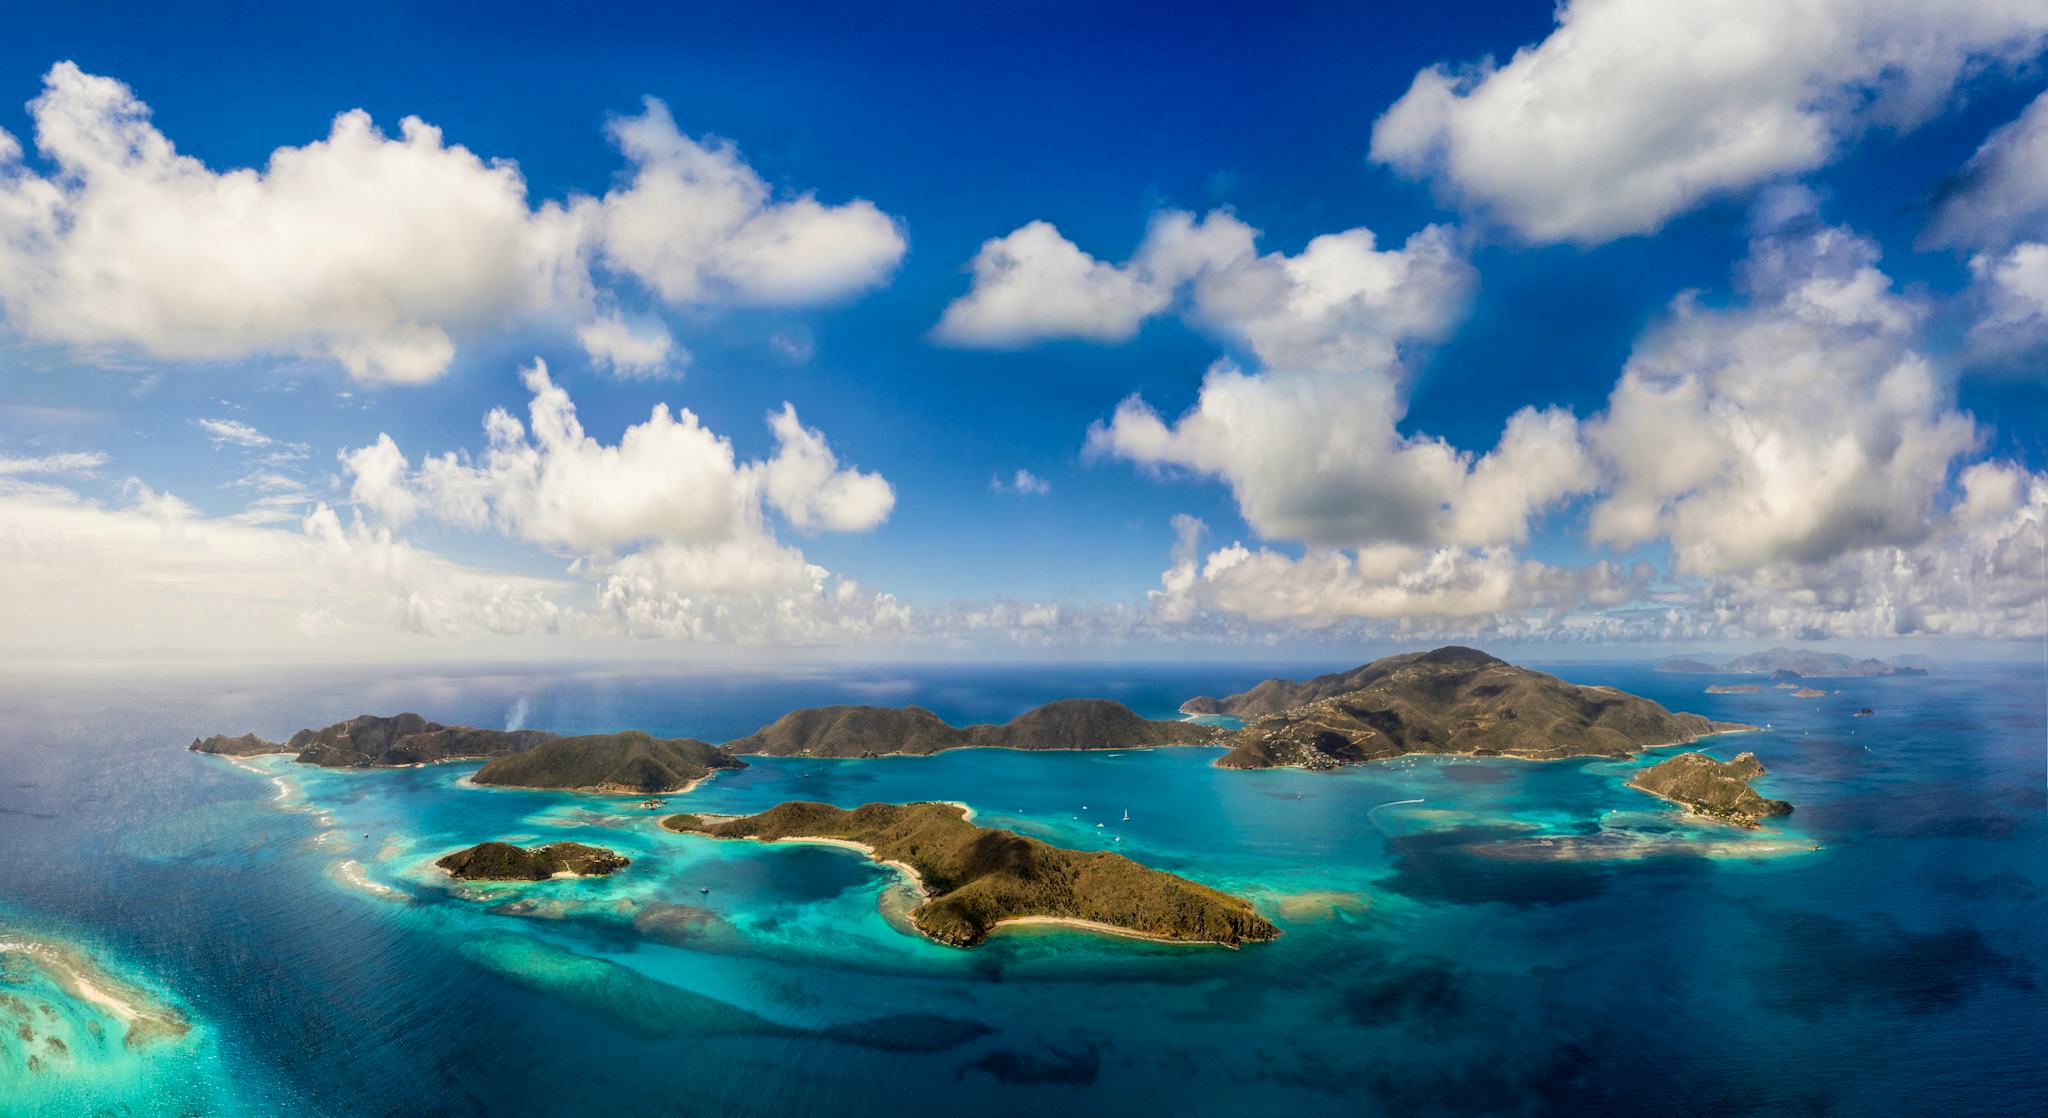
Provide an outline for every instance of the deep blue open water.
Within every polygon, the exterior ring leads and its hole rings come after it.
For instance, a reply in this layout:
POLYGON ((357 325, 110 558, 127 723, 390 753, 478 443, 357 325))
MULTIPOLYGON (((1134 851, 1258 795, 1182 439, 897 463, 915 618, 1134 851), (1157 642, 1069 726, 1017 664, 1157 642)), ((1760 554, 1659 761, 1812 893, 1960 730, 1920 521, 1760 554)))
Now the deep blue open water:
POLYGON ((641 674, 588 670, 438 674, 49 675, 0 681, 0 942, 76 948, 115 979, 182 1009, 194 1026, 185 1037, 127 1050, 117 1021, 0 949, 0 990, 42 1005, 38 1035, 67 1037, 63 1056, 0 1033, 0 1114, 899 1114, 912 1111, 1000 1114, 2040 1114, 2048 1109, 2048 720, 2041 667, 1951 668, 1926 678, 1828 681, 1829 698, 1702 694, 1709 680, 1624 665, 1553 666, 1558 675, 1773 729, 1704 743, 1719 757, 1753 749, 1770 769, 1759 790, 1797 804, 1796 815, 1757 833, 1704 824, 1622 784, 1638 762, 1413 759, 1328 773, 1217 771, 1212 748, 1039 754, 982 750, 860 761, 753 759, 667 808, 746 813, 783 801, 965 800, 982 821, 1080 848, 1106 848, 1252 898, 1286 933, 1239 951, 1154 945, 1065 930, 1008 930, 977 950, 944 949, 901 930, 902 887, 891 871, 833 848, 732 843, 668 834, 623 798, 479 789, 458 782, 475 764, 368 773, 318 771, 272 758, 241 765, 184 750, 195 735, 253 730, 272 737, 357 714, 413 710, 444 721, 588 731, 629 728, 724 741, 797 707, 829 702, 921 703, 956 721, 1002 719, 1050 698, 1100 694, 1165 717, 1188 695, 1241 690, 1273 669, 1207 666, 871 669, 771 674, 641 674), (612 878, 457 889, 429 865, 439 854, 483 840, 599 842, 635 859, 612 878))

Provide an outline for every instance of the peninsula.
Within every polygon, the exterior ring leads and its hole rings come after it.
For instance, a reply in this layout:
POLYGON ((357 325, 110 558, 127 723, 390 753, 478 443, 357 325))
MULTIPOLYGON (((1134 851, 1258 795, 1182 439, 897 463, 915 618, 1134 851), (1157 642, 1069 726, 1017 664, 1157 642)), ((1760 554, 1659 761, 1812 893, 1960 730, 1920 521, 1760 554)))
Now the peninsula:
POLYGON ((1645 749, 1689 742, 1710 734, 1754 728, 1670 711, 1655 702, 1608 687, 1574 685, 1546 674, 1517 667, 1475 649, 1451 646, 1431 651, 1390 656, 1350 671, 1299 683, 1272 679, 1245 693, 1222 699, 1196 698, 1182 709, 1257 716, 1219 741, 1231 750, 1216 763, 1227 768, 1299 767, 1317 770, 1414 754, 1454 754, 1549 759, 1579 756, 1623 758, 1645 749), (1266 713, 1274 703, 1291 700, 1296 704, 1266 713))
POLYGON ((922 707, 831 706, 793 711, 747 736, 724 744, 734 754, 852 758, 895 754, 924 755, 967 746, 1019 749, 1099 749, 1201 744, 1215 740, 1218 730, 1186 721, 1145 719, 1118 702, 1099 699, 1068 699, 1044 704, 1000 725, 983 724, 955 727, 922 707))
POLYGON ((746 764, 724 749, 695 739, 660 739, 636 730, 547 740, 527 750, 494 757, 468 779, 478 785, 644 795, 685 792, 716 770, 745 768, 746 764))
POLYGON ((1635 773, 1628 785, 1687 807, 1692 813, 1752 829, 1758 827, 1760 818, 1790 814, 1793 806, 1784 801, 1765 798, 1751 789, 1749 782, 1767 771, 1753 753, 1743 752, 1730 762, 1721 762, 1700 752, 1686 752, 1669 758, 1635 773))
POLYGON ((560 876, 601 876, 610 874, 630 864, 630 860, 608 849, 572 842, 557 842, 530 848, 495 841, 480 844, 442 857, 434 863, 458 880, 513 880, 538 881, 560 876))
POLYGON ((754 816, 728 817, 681 814, 664 818, 663 827, 675 832, 770 841, 817 841, 856 846, 874 859, 905 868, 916 880, 926 900, 908 915, 919 932, 940 943, 962 947, 978 945, 1000 926, 1019 923, 1059 923, 1171 942, 1235 945, 1275 938, 1280 932, 1247 901, 1105 851, 1085 852, 1061 848, 1010 831, 974 826, 961 805, 940 803, 868 804, 849 811, 818 802, 786 802, 754 816))

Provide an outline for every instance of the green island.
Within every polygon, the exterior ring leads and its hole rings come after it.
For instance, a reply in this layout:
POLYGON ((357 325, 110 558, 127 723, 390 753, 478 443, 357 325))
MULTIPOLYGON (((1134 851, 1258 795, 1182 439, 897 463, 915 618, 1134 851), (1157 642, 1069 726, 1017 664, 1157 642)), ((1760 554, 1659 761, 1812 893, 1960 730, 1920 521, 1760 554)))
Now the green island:
POLYGON ((1386 657, 1356 669, 1301 682, 1271 679, 1244 693, 1221 699, 1197 698, 1182 706, 1185 712, 1231 714, 1251 721, 1219 739, 1230 751, 1216 762, 1226 768, 1300 767, 1319 771, 1417 753, 1552 759, 1582 756, 1624 758, 1646 749, 1690 742, 1709 734, 1749 730, 1755 727, 1670 711, 1655 702, 1608 687, 1575 685, 1540 672, 1517 667, 1474 649, 1450 646, 1431 651, 1386 657))
POLYGON ((468 779, 478 785, 645 795, 686 792, 716 770, 745 768, 746 764, 726 750, 695 739, 659 739, 640 731, 623 731, 618 733, 554 738, 521 752, 495 756, 468 779))
POLYGON ((747 736, 724 744, 728 751, 739 754, 856 758, 896 754, 926 755, 954 748, 983 747, 1018 749, 1100 749, 1205 744, 1217 737, 1217 730, 1186 721, 1145 719, 1122 704, 1104 699, 1070 699, 1047 703, 1002 724, 951 725, 929 710, 914 706, 894 708, 853 705, 830 706, 793 711, 747 736))
POLYGON ((218 735, 194 741, 188 748, 196 752, 235 757, 290 753, 298 763, 334 768, 397 767, 490 757, 529 749, 559 736, 539 730, 494 730, 434 723, 413 712, 392 716, 361 715, 318 729, 303 729, 283 743, 269 741, 252 733, 234 737, 218 735))
POLYGON ((541 730, 495 730, 436 723, 410 712, 393 716, 362 715, 319 729, 303 729, 281 744, 251 733, 238 736, 217 735, 191 742, 190 751, 232 757, 290 754, 297 763, 333 768, 394 768, 463 760, 488 761, 470 780, 476 784, 526 788, 651 795, 686 791, 715 770, 743 768, 746 764, 724 749, 693 739, 660 739, 638 730, 568 737, 541 730))
POLYGON ((434 863, 458 880, 508 881, 513 880, 538 881, 564 875, 583 877, 608 875, 630 864, 630 860, 608 849, 574 842, 557 842, 529 848, 493 840, 442 857, 434 863))
POLYGON ((1166 942, 1235 945, 1275 938, 1280 931, 1247 901, 1106 851, 1086 852, 1065 849, 1009 831, 975 826, 962 805, 941 803, 867 804, 852 810, 796 800, 744 818, 680 814, 663 819, 668 831, 734 839, 827 842, 861 849, 873 859, 906 870, 926 899, 908 915, 918 931, 937 942, 962 948, 979 944, 1001 925, 1036 923, 1065 924, 1166 942))
POLYGON ((1639 771, 1628 781, 1628 785, 1687 807, 1694 814, 1754 829, 1762 818, 1790 814, 1794 806, 1784 801, 1765 798, 1751 788, 1749 782, 1767 771, 1753 753, 1743 752, 1732 761, 1723 763, 1703 753, 1686 751, 1639 771))

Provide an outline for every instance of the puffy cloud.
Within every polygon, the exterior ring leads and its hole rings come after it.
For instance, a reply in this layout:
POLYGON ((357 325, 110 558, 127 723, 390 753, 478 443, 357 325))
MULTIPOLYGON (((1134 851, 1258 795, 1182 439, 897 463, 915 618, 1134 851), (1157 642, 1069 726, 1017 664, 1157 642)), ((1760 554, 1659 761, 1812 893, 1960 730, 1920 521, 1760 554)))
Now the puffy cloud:
POLYGON ((906 247, 896 223, 864 199, 831 207, 806 194, 780 200, 729 144, 684 138, 659 101, 611 128, 632 169, 627 184, 601 197, 532 204, 515 165, 480 158, 416 117, 405 117, 395 138, 382 133, 360 109, 338 115, 325 140, 275 150, 264 167, 217 172, 175 150, 128 87, 66 63, 54 65, 31 108, 37 150, 53 169, 44 175, 26 165, 20 142, 0 131, 0 309, 11 329, 29 337, 81 345, 120 345, 176 360, 294 354, 336 361, 363 382, 417 384, 440 376, 454 358, 457 339, 533 317, 587 323, 579 333, 593 359, 620 372, 641 373, 669 362, 666 334, 597 314, 597 273, 635 277, 669 304, 802 303, 848 295, 885 279, 906 247))
POLYGON ((1440 337, 1462 312, 1474 279, 1447 229, 1426 227, 1397 249, 1379 249, 1372 231, 1360 228, 1313 238, 1298 255, 1257 253, 1257 232, 1225 210, 1198 218, 1181 210, 1160 213, 1131 261, 1114 266, 1089 258, 1041 222, 987 245, 975 262, 976 286, 948 309, 939 333, 957 341, 1018 342, 1058 333, 1111 338, 1127 335, 1140 319, 1182 301, 1187 316, 1248 350, 1262 368, 1248 372, 1225 360, 1208 371, 1196 406, 1172 424, 1135 396, 1090 431, 1088 449, 1156 468, 1179 468, 1228 482, 1244 515, 1262 535, 1334 546, 1382 541, 1479 545, 1522 539, 1530 516, 1587 487, 1590 473, 1569 414, 1528 410, 1513 417, 1499 449, 1481 458, 1437 440, 1400 433, 1404 351, 1440 337))
POLYGON ((1371 158, 1412 176, 1433 178, 1452 198, 1492 215, 1532 240, 1594 243, 1650 231, 1705 200, 1813 169, 1832 159, 1846 137, 1869 126, 1910 129, 1942 109, 1960 81, 1987 66, 2027 61, 2048 32, 2048 8, 2009 0, 1968 0, 1943 6, 1939 20, 1904 0, 1726 0, 1681 4, 1649 0, 1569 0, 1557 9, 1557 28, 1538 45, 1519 49, 1507 64, 1427 68, 1374 125, 1371 158))
POLYGON ((985 245, 972 263, 973 287, 947 308, 935 333, 943 340, 965 345, 1014 345, 1063 336, 1115 342, 1129 338, 1144 320, 1184 300, 1188 316, 1246 347, 1268 367, 1349 372, 1394 366, 1402 344, 1438 338, 1462 313, 1474 276, 1448 231, 1433 225, 1415 234, 1399 249, 1380 250, 1372 230, 1361 228, 1315 237, 1298 256, 1256 252, 1257 231, 1223 209, 1198 218, 1182 210, 1158 213, 1133 259, 1117 266, 1086 255, 1046 222, 1034 222, 985 245))
POLYGON ((601 315, 578 329, 577 338, 593 365, 628 379, 653 379, 674 375, 688 360, 688 353, 677 345, 667 329, 658 322, 630 322, 614 313, 601 315))
POLYGON ((598 201, 579 201, 577 211, 594 223, 607 263, 644 281, 669 303, 801 304, 840 297, 882 283, 901 260, 908 244, 897 222, 864 198, 837 206, 820 204, 810 193, 781 201, 729 142, 695 140, 681 134, 663 102, 648 97, 641 115, 614 121, 609 128, 614 141, 635 167, 629 182, 598 201))
POLYGON ((1051 487, 1048 481, 1023 468, 1017 468, 1007 481, 999 475, 992 476, 990 480, 990 488, 992 492, 1034 496, 1049 494, 1051 487))
POLYGON ((448 331, 556 302, 559 270, 574 260, 574 240, 559 211, 531 212, 517 170, 443 143, 439 130, 408 116, 397 139, 386 137, 360 110, 339 115, 325 141, 274 151, 266 167, 217 173, 177 150, 149 121, 149 109, 122 84, 59 62, 31 107, 38 149, 56 169, 47 179, 14 161, 0 169, 0 302, 13 328, 31 336, 75 343, 127 343, 166 358, 224 358, 256 353, 310 354, 333 358, 362 380, 415 383, 440 373, 453 351, 448 331))
POLYGON ((733 641, 749 643, 819 643, 911 634, 912 613, 889 594, 866 594, 853 580, 833 579, 829 571, 807 562, 799 552, 756 533, 699 546, 661 545, 632 554, 603 569, 597 609, 619 632, 636 637, 691 641, 733 641))
POLYGON ((2048 552, 2048 477, 2007 463, 1989 462, 1972 465, 1960 474, 1958 500, 1931 519, 1923 538, 1906 545, 1866 548, 1817 563, 1774 561, 1757 569, 1684 586, 1670 606, 1630 620, 1630 633, 1661 640, 1720 640, 1752 638, 1816 640, 1919 636, 2038 640, 2048 635, 2048 571, 2043 558, 2048 552))
POLYGON ((1312 548, 1298 557, 1235 543, 1196 561, 1191 540, 1184 534, 1176 549, 1175 563, 1162 577, 1162 589, 1151 593, 1154 610, 1162 619, 1183 621, 1213 610, 1261 622, 1319 627, 1359 621, 1469 622, 1534 611, 1545 615, 1588 606, 1621 604, 1640 588, 1641 575, 1604 561, 1575 569, 1554 568, 1518 558, 1507 548, 1422 548, 1404 545, 1379 545, 1351 550, 1312 548))
POLYGON ((1594 484, 1593 470, 1580 445, 1577 422, 1567 411, 1525 408, 1512 416, 1496 449, 1479 457, 1437 439, 1398 432, 1402 409, 1396 385, 1387 377, 1328 374, 1253 374, 1221 362, 1207 374, 1196 405, 1172 425, 1136 396, 1123 401, 1109 422, 1090 429, 1089 448, 1152 467, 1179 467, 1227 482, 1245 519, 1263 536, 1323 545, 1357 545, 1384 542, 1465 547, 1517 542, 1527 537, 1529 518, 1594 484))
POLYGON ((813 641, 901 626, 907 617, 888 595, 866 595, 776 540, 767 513, 772 508, 798 530, 863 531, 879 525, 893 509, 894 491, 881 476, 842 465, 821 432, 804 426, 790 404, 769 416, 777 451, 766 460, 739 461, 729 440, 708 430, 690 410, 654 407, 646 421, 628 427, 615 444, 602 443, 584 431, 569 394, 537 362, 521 374, 531 398, 526 424, 500 408, 486 416, 487 449, 479 461, 454 452, 429 457, 410 475, 403 454, 388 438, 341 455, 358 504, 400 524, 416 511, 461 527, 488 528, 574 556, 572 570, 598 583, 592 616, 630 635, 696 640, 813 641))
POLYGON ((750 468, 769 503, 799 529, 820 529, 842 532, 870 530, 886 520, 894 505, 894 489, 879 475, 841 466, 821 431, 801 425, 793 406, 785 402, 781 410, 770 415, 769 422, 778 444, 776 455, 750 468))
POLYGON ((1924 537, 1951 468, 1980 439, 1974 421, 1956 410, 1947 382, 1913 346, 1920 309, 1893 291, 1870 242, 1836 227, 1767 236, 1754 247, 1744 280, 1746 304, 1726 311, 1708 308, 1691 295, 1679 298, 1668 321, 1640 342, 1589 438, 1611 475, 1607 493, 1590 518, 1593 538, 1627 547, 1667 537, 1680 572, 1705 575, 1754 570, 1778 561, 1815 565, 1865 548, 1916 543, 1924 537))
MULTIPOLYGON (((419 500, 406 483, 411 465, 388 434, 380 434, 374 444, 337 454, 343 469, 352 478, 350 497, 358 506, 371 510, 386 524, 396 527, 410 523, 419 509, 419 500)), ((287 487, 296 484, 287 478, 279 478, 287 487)))
POLYGON ((1033 221, 1005 236, 985 242, 970 265, 974 281, 970 292, 947 307, 936 329, 937 338, 957 345, 1001 347, 1054 338, 1080 338, 1105 342, 1124 341, 1133 335, 1145 319, 1165 308, 1171 294, 1128 268, 1101 262, 1081 250, 1045 221, 1033 221))

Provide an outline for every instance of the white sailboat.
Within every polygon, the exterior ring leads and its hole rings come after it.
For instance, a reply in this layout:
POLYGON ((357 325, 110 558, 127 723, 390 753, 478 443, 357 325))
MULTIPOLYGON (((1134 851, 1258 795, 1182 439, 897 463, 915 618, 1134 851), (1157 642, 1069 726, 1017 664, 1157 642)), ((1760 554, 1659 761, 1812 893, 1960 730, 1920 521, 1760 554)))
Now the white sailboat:
POLYGON ((1130 819, 1128 809, 1125 809, 1123 813, 1122 821, 1127 823, 1130 819))

